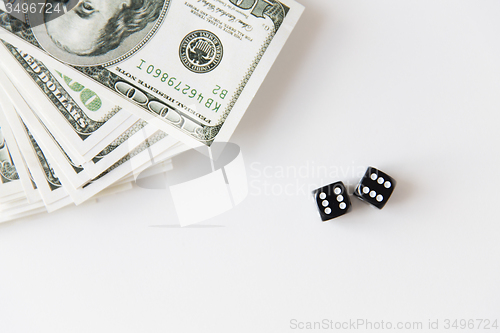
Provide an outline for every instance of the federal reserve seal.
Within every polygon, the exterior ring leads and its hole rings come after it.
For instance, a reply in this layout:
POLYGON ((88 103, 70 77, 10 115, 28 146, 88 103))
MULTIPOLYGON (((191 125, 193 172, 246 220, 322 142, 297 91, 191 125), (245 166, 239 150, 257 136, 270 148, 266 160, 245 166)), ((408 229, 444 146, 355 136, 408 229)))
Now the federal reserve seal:
POLYGON ((185 36, 180 45, 179 54, 181 61, 186 68, 195 73, 206 73, 211 71, 217 67, 222 60, 223 52, 223 47, 221 42, 217 36, 210 31, 202 30, 198 30, 192 32, 185 36))

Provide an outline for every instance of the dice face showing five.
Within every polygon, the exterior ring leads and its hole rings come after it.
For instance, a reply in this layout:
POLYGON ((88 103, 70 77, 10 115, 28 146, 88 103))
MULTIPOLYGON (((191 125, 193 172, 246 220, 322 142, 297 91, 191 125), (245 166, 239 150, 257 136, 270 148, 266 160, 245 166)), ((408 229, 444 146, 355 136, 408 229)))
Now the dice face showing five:
POLYGON ((319 211, 321 219, 325 221, 338 217, 345 214, 349 211, 351 204, 346 188, 342 182, 336 182, 313 191, 313 195, 319 211))
POLYGON ((360 199, 380 209, 384 207, 394 190, 396 183, 394 179, 385 173, 373 167, 368 167, 367 171, 356 187, 353 194, 360 199))

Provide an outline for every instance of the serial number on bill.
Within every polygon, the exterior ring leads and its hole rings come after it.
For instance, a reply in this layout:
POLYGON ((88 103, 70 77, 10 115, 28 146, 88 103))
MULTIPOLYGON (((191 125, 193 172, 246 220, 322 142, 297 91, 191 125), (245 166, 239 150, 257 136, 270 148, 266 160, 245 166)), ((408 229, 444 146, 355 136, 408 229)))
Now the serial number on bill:
POLYGON ((47 14, 58 13, 63 13, 64 9, 60 2, 55 3, 43 2, 9 1, 4 1, 5 11, 9 14, 15 13, 16 14, 25 14, 32 13, 30 14, 41 13, 47 14))

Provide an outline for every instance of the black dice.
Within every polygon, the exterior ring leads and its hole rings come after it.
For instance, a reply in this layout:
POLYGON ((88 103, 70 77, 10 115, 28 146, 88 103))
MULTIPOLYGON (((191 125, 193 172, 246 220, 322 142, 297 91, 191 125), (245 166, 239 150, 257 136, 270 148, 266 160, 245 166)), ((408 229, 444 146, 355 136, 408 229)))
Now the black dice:
POLYGON ((325 221, 338 217, 347 213, 351 207, 351 203, 345 187, 342 182, 336 182, 313 191, 313 195, 315 200, 322 220, 325 221))
POLYGON ((360 199, 380 209, 384 207, 394 190, 396 183, 394 179, 385 173, 373 167, 369 167, 365 174, 356 187, 353 194, 360 199))

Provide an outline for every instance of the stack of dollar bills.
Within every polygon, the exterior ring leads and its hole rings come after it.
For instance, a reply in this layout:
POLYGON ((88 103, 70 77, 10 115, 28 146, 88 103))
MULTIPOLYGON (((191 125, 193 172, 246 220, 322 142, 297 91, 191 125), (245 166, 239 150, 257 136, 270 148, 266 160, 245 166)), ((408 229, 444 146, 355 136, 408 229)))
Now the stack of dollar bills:
POLYGON ((80 204, 90 199, 131 188, 138 174, 160 174, 172 168, 170 158, 186 150, 219 142, 227 142, 302 13, 304 7, 291 0, 0 0, 0 222, 80 204))

